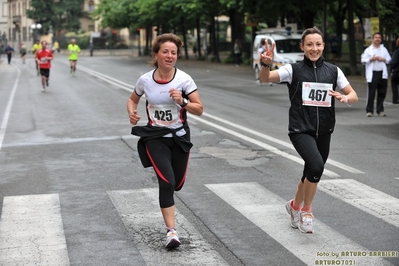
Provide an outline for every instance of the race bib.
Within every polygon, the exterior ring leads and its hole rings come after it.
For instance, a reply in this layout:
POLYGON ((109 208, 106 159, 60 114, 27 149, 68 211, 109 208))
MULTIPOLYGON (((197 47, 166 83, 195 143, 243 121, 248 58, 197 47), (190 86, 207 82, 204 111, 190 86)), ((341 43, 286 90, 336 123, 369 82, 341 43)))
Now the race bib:
POLYGON ((47 59, 43 58, 41 58, 41 62, 43 63, 47 63, 49 61, 47 59))
POLYGON ((148 105, 148 112, 153 125, 164 126, 169 126, 178 123, 179 115, 178 109, 176 105, 148 105))
POLYGON ((331 107, 331 97, 329 94, 329 90, 332 90, 332 84, 322 83, 307 82, 303 82, 302 85, 302 99, 303 103, 301 104, 308 106, 330 107, 331 107))

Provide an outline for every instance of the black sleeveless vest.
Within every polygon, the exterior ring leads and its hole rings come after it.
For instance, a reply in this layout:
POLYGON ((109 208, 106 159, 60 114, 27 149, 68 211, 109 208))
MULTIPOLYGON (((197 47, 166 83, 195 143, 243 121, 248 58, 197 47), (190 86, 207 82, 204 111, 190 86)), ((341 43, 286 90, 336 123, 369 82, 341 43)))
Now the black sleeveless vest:
POLYGON ((336 89, 338 73, 337 66, 326 62, 323 57, 320 58, 315 62, 310 61, 306 56, 302 62, 292 64, 293 74, 291 83, 287 85, 289 90, 289 95, 291 103, 291 106, 289 110, 289 134, 300 133, 307 133, 316 136, 330 134, 334 131, 335 121, 335 98, 332 97, 331 107, 319 107, 302 105, 302 82, 312 82, 333 84, 332 89, 336 89))

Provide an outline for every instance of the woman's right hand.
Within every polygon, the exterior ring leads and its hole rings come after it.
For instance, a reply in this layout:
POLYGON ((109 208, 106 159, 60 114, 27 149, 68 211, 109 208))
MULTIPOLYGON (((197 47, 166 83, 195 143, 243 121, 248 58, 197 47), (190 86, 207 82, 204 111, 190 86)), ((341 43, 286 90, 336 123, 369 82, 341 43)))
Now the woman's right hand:
POLYGON ((133 110, 135 111, 129 113, 129 116, 130 122, 132 125, 136 125, 141 118, 138 114, 137 110, 133 110))
POLYGON ((264 51, 261 55, 261 58, 262 62, 268 65, 272 65, 273 61, 273 56, 275 47, 275 43, 274 42, 269 50, 269 46, 266 42, 265 47, 265 53, 264 51))

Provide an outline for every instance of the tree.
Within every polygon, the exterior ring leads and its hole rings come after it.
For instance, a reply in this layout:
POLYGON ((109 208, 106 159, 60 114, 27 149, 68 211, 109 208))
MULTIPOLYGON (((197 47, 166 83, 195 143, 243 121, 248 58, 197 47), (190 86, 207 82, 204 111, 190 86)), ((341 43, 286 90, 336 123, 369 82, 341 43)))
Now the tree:
POLYGON ((42 32, 47 33, 51 25, 57 35, 61 30, 76 31, 80 30, 80 24, 79 19, 84 16, 84 11, 83 13, 82 7, 84 3, 84 0, 65 0, 61 1, 39 0, 32 0, 30 4, 31 8, 27 12, 27 17, 33 20, 37 23, 42 24, 42 32))

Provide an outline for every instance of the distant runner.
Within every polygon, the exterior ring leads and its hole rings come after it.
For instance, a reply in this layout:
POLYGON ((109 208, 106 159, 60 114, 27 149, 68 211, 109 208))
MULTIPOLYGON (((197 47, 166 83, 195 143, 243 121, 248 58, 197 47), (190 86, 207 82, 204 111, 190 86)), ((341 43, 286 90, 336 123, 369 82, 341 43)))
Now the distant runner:
POLYGON ((78 55, 80 52, 80 47, 76 44, 76 40, 74 39, 72 39, 70 44, 68 46, 67 51, 69 52, 70 70, 70 75, 71 73, 74 77, 75 76, 77 60, 78 60, 78 55))

